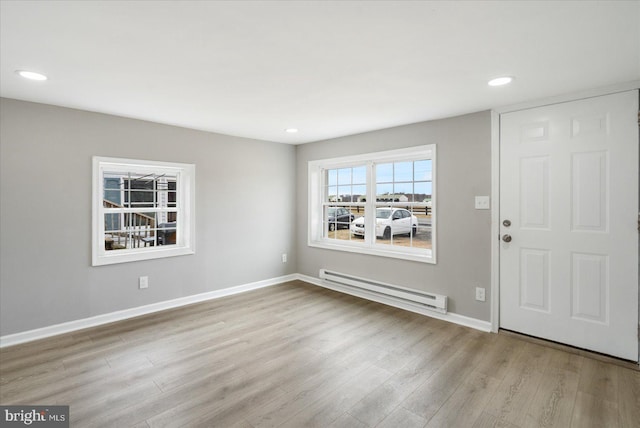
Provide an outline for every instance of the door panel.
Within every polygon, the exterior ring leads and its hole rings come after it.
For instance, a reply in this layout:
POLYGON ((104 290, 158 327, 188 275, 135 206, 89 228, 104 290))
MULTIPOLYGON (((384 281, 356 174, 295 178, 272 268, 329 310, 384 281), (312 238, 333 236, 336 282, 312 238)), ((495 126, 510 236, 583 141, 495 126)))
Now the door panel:
POLYGON ((521 227, 531 229, 543 229, 548 230, 549 225, 549 156, 531 157, 520 159, 520 197, 521 205, 520 209, 521 219, 521 227))
POLYGON ((500 243, 500 327, 636 361, 638 357, 638 238, 637 227, 638 205, 638 91, 621 93, 504 114, 500 117, 500 235, 511 235, 512 241, 500 243), (510 226, 502 225, 508 218, 510 226))
POLYGON ((571 316, 575 319, 580 319, 586 321, 593 321, 605 324, 608 319, 608 310, 609 306, 607 299, 609 292, 608 256, 604 255, 572 253, 571 308, 571 316))
POLYGON ((549 312, 549 251, 524 248, 520 248, 520 261, 521 270, 520 283, 520 299, 519 303, 521 307, 540 311, 549 312))
POLYGON ((607 204, 608 196, 608 156, 606 151, 594 151, 596 152, 576 153, 572 154, 572 180, 571 185, 572 201, 571 205, 572 213, 572 231, 592 231, 607 232, 608 228, 607 204))

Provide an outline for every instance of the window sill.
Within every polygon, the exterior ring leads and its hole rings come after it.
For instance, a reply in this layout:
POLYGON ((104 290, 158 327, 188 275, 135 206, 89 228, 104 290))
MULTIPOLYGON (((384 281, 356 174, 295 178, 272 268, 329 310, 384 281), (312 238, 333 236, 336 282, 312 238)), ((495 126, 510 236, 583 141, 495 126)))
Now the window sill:
POLYGON ((370 255, 406 260, 431 264, 435 264, 436 260, 432 250, 425 251, 423 250, 415 250, 404 248, 403 251, 397 251, 390 248, 382 248, 388 245, 379 245, 372 247, 364 246, 359 243, 348 243, 350 242, 339 243, 329 242, 324 240, 320 241, 315 241, 309 240, 307 246, 318 248, 370 255))
POLYGON ((142 252, 133 250, 117 250, 117 252, 109 252, 101 255, 97 255, 93 260, 92 266, 99 266, 138 261, 150 260, 185 255, 195 254, 194 248, 188 247, 173 247, 171 248, 166 248, 148 249, 142 252))

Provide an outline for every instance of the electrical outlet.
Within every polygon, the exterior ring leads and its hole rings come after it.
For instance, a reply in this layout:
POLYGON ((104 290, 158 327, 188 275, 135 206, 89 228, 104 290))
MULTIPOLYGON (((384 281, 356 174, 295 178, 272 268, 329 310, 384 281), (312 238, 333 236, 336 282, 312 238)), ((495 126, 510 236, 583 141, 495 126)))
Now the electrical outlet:
POLYGON ((475 209, 482 210, 489 210, 490 208, 490 197, 488 196, 476 196, 475 199, 475 209))
POLYGON ((149 287, 149 280, 148 276, 142 276, 140 277, 139 278, 139 289, 145 289, 149 287))
POLYGON ((477 301, 481 301, 484 302, 485 300, 485 288, 480 287, 476 287, 476 297, 475 297, 477 301))
POLYGON ((287 253, 283 253, 282 256, 282 263, 287 263, 287 253))

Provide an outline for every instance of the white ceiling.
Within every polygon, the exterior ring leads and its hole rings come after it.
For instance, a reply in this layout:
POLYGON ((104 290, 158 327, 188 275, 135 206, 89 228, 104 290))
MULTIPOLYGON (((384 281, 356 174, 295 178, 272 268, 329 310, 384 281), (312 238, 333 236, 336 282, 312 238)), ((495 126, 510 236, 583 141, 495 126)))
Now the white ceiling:
POLYGON ((456 115, 640 79, 640 1, 525 1, 450 1, 232 1, 0 1, 0 95, 6 97, 106 113, 233 135, 295 144, 456 115), (38 71, 50 77, 46 82, 30 82, 16 75, 17 68, 38 71), (507 87, 490 88, 486 80, 501 75, 514 75, 516 81, 507 87), (300 128, 298 134, 286 134, 284 128, 300 128))

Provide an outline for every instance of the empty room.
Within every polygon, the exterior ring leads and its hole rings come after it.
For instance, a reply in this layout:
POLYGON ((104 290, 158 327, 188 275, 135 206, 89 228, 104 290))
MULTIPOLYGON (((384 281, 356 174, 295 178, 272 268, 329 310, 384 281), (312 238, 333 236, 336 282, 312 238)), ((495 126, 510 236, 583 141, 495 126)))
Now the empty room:
POLYGON ((639 306, 639 180, 640 1, 0 1, 0 427, 334 427, 510 427, 640 427, 639 306))

